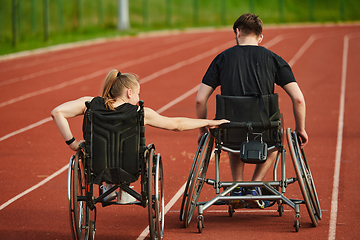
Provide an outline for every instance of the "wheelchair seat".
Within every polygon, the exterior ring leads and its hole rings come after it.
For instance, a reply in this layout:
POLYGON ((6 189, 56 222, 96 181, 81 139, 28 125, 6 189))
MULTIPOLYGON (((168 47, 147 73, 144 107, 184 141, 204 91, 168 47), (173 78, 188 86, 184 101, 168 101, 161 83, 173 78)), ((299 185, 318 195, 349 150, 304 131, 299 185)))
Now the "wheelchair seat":
POLYGON ((253 94, 248 96, 230 96, 216 95, 216 119, 226 119, 230 120, 230 123, 221 125, 216 131, 218 140, 220 144, 227 148, 238 150, 240 149, 242 143, 248 140, 252 140, 260 135, 261 135, 262 141, 266 142, 269 146, 273 146, 281 144, 281 114, 278 105, 278 94, 264 95, 253 94))
POLYGON ((86 114, 86 144, 91 161, 90 166, 95 176, 94 183, 99 184, 103 182, 115 183, 119 184, 124 183, 131 183, 137 181, 140 173, 139 166, 143 161, 141 152, 145 150, 144 127, 141 118, 142 110, 132 114, 127 114, 119 113, 115 111, 104 114, 89 108, 86 114), (141 140, 141 135, 143 139, 141 140))

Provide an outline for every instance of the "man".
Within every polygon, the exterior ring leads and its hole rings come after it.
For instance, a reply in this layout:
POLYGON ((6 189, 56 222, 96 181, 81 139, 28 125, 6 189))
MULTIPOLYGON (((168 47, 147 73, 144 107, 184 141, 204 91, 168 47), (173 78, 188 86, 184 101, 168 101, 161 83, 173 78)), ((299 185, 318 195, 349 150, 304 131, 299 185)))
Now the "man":
MULTIPOLYGON (((204 76, 196 98, 196 110, 197 118, 207 118, 207 103, 208 99, 217 86, 221 86, 221 94, 229 96, 243 96, 249 93, 258 93, 264 95, 273 94, 275 84, 281 86, 291 98, 293 105, 294 114, 296 125, 296 132, 300 138, 302 148, 308 143, 308 138, 305 128, 305 103, 303 95, 295 79, 291 69, 287 62, 279 56, 271 51, 259 45, 263 38, 262 31, 263 25, 261 20, 258 16, 248 13, 239 17, 234 23, 233 28, 237 45, 224 51, 215 57, 204 76)), ((244 164, 240 159, 239 155, 229 153, 230 164, 233 181, 243 181, 244 164)), ((257 164, 251 181, 262 181, 273 163, 276 156, 276 152, 268 155, 267 161, 263 164, 257 164)), ((238 189, 236 195, 261 195, 261 188, 253 189, 238 189)), ((199 138, 208 131, 205 127, 199 130, 199 138)), ((256 201, 258 207, 263 208, 265 204, 261 201, 256 201)))

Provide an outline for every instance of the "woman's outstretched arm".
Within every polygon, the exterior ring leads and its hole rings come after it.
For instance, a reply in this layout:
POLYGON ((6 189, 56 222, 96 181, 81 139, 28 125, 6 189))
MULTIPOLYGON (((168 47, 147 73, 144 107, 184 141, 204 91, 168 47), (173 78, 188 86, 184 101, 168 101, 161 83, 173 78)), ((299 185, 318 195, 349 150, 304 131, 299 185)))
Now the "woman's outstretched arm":
POLYGON ((215 120, 201 119, 197 119, 182 117, 166 117, 161 115, 157 113, 153 110, 149 108, 144 108, 145 113, 145 124, 155 127, 163 129, 177 131, 181 131, 195 129, 203 127, 214 128, 224 123, 228 123, 228 120, 215 120))

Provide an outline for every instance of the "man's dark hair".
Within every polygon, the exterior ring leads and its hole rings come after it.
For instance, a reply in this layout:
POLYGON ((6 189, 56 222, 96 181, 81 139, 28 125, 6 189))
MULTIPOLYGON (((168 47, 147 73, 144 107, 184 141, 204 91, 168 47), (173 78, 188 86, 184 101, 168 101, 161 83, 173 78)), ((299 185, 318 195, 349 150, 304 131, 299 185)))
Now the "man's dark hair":
POLYGON ((237 28, 242 31, 245 35, 253 33, 257 36, 261 36, 262 32, 263 24, 262 20, 260 19, 258 15, 256 15, 249 13, 247 13, 242 15, 234 22, 233 29, 236 34, 236 28, 237 28))

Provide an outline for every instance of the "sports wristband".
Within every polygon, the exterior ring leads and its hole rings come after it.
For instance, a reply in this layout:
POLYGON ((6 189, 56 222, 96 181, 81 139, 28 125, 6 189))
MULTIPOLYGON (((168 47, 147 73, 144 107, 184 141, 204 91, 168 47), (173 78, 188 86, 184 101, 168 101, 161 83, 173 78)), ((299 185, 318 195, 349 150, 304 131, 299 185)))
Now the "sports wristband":
POLYGON ((75 139, 73 136, 70 140, 66 141, 66 144, 69 145, 75 141, 75 139))

